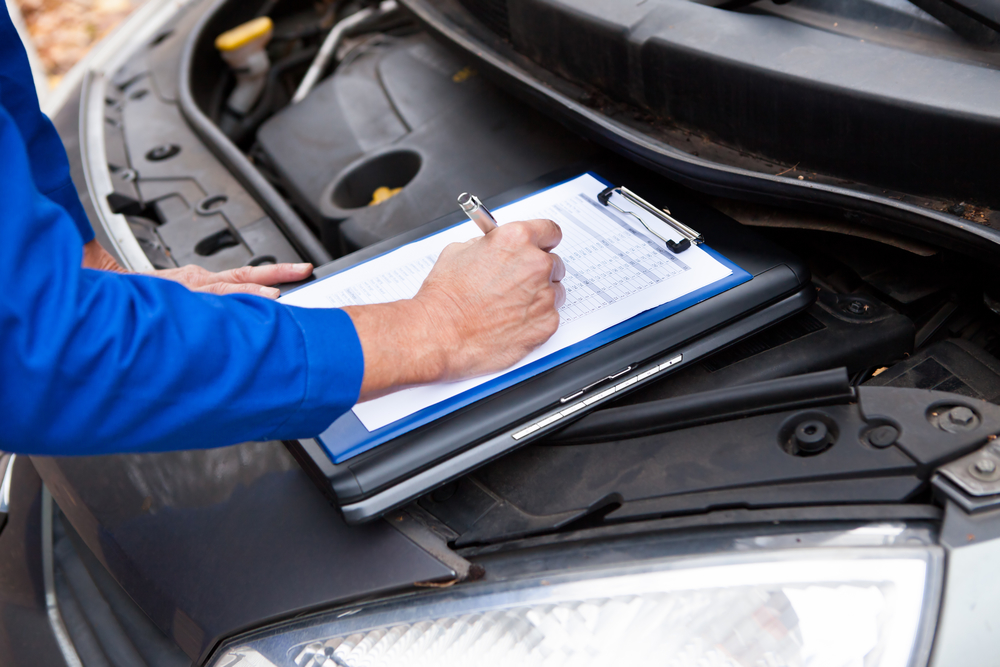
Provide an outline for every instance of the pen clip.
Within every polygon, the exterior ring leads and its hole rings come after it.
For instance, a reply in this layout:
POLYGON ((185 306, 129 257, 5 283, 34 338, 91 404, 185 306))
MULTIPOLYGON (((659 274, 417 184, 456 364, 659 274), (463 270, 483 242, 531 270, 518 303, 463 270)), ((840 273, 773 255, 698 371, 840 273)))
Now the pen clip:
POLYGON ((697 245, 704 242, 703 235, 672 217, 668 211, 655 208, 654 206, 623 186, 610 186, 599 193, 597 198, 600 203, 613 208, 626 215, 630 215, 641 223, 644 228, 656 237, 663 241, 670 250, 675 253, 683 252, 693 244, 697 245), (654 229, 644 220, 633 211, 624 209, 611 201, 612 194, 617 194, 639 207, 676 231, 683 238, 679 242, 668 238, 654 229))

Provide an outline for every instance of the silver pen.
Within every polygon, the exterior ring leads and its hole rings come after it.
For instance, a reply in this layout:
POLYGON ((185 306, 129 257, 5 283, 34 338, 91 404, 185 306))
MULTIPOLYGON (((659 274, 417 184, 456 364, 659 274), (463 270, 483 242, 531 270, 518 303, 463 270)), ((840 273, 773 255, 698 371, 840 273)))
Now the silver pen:
POLYGON ((458 198, 458 202, 461 208, 476 225, 486 234, 497 228, 498 224, 488 209, 482 203, 477 196, 467 193, 462 193, 458 198))

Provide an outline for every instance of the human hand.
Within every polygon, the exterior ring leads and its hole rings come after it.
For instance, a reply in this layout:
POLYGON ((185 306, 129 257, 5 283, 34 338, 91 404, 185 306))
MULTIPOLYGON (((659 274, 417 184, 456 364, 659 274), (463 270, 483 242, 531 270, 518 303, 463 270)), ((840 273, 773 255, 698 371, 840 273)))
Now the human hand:
POLYGON ((365 400, 402 386, 477 376, 509 367, 545 341, 558 329, 558 309, 565 300, 565 290, 559 282, 566 272, 560 257, 550 252, 561 240, 561 229, 549 219, 507 223, 485 236, 446 247, 414 299, 386 304, 345 308, 356 326, 365 358, 365 373, 360 396, 365 400))
POLYGON ((437 337, 446 352, 440 379, 452 380, 494 372, 511 366, 551 337, 559 326, 558 308, 565 302, 565 291, 560 282, 566 273, 560 256, 550 252, 561 240, 561 229, 551 220, 531 220, 504 225, 484 236, 445 248, 414 300, 420 302, 428 312, 437 337))
POLYGON ((305 263, 294 264, 288 263, 279 264, 256 266, 246 266, 220 272, 212 272, 196 265, 188 265, 179 268, 154 271, 147 274, 181 283, 191 290, 219 294, 247 293, 275 299, 280 295, 280 290, 268 286, 276 284, 300 281, 312 274, 313 264, 305 263))
MULTIPOLYGON (((156 270, 145 274, 181 283, 190 290, 219 294, 248 293, 275 299, 280 295, 280 291, 270 285, 304 280, 312 273, 313 265, 306 263, 293 264, 284 263, 254 267, 243 267, 220 272, 212 272, 196 265, 189 265, 173 269, 156 270)), ((120 265, 97 241, 94 240, 84 245, 83 267, 121 273, 131 273, 120 265)))

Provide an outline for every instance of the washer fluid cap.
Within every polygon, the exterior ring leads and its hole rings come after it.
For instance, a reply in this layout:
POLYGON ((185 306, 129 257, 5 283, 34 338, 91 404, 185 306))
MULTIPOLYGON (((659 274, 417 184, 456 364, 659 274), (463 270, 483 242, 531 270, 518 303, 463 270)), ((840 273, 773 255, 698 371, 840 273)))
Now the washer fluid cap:
POLYGON ((240 48, 259 38, 269 35, 273 29, 273 24, 271 19, 265 16, 254 19, 221 34, 215 39, 215 47, 222 52, 229 52, 240 48))

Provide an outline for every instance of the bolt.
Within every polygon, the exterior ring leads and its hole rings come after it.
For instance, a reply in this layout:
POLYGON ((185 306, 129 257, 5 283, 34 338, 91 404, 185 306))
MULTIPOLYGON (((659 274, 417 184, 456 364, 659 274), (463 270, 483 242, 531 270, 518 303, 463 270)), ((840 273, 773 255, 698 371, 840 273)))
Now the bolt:
POLYGON ((974 465, 975 471, 983 475, 990 475, 995 472, 997 467, 995 462, 992 459, 984 458, 977 461, 974 465))
POLYGON ((950 422, 958 426, 968 427, 975 421, 975 415, 971 409, 961 406, 952 408, 948 411, 947 415, 950 422))
POLYGON ((853 300, 847 305, 847 310, 853 314, 860 315, 866 313, 869 308, 869 306, 861 301, 857 300, 853 300))

